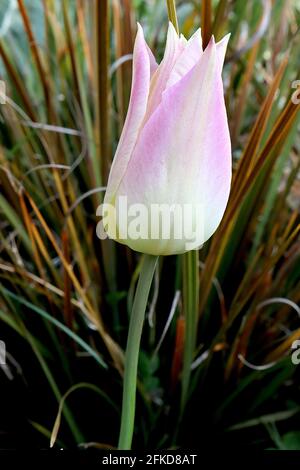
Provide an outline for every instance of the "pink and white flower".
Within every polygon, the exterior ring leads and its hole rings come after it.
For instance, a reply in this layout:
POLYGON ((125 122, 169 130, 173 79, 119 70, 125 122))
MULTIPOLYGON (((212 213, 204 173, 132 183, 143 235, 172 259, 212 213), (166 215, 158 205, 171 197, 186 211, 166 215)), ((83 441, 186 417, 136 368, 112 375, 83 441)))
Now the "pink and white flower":
MULTIPOLYGON (((110 172, 105 199, 105 203, 113 205, 118 213, 118 199, 126 195, 128 205, 141 204, 148 207, 154 204, 175 205, 189 205, 196 210, 201 207, 201 217, 194 217, 194 210, 191 211, 191 224, 201 236, 197 244, 199 248, 215 231, 222 218, 228 201, 231 181, 231 144, 223 92, 222 71, 229 35, 216 44, 213 37, 203 52, 200 29, 187 41, 183 36, 179 37, 170 22, 163 61, 158 65, 144 38, 142 27, 139 25, 133 53, 133 73, 130 103, 124 127, 110 172)), ((114 226, 119 218, 114 217, 106 228, 108 235, 127 245, 137 251, 154 255, 165 255, 182 253, 188 250, 186 238, 177 239, 171 235, 169 239, 151 238, 149 228, 149 237, 123 239, 118 237, 114 226)))

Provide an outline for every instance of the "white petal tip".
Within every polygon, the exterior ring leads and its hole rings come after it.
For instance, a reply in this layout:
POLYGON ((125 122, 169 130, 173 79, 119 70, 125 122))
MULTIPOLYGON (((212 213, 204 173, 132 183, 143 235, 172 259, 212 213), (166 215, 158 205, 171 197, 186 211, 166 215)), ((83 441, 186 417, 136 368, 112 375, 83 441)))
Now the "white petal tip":
POLYGON ((227 48, 228 43, 231 36, 231 33, 229 33, 223 37, 217 44, 219 47, 219 45, 227 48))

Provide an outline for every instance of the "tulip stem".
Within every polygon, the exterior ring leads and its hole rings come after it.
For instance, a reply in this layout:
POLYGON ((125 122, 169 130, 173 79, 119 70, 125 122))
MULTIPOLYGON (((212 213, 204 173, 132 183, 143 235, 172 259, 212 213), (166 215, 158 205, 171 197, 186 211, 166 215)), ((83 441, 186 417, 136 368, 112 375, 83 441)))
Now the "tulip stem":
POLYGON ((130 450, 131 446, 134 428, 135 409, 136 397, 137 375, 139 351, 143 325, 148 298, 155 269, 158 258, 157 256, 145 255, 143 261, 139 279, 135 295, 130 321, 125 357, 124 379, 121 424, 118 448, 121 450, 130 450))
POLYGON ((167 0, 168 15, 169 19, 172 23, 177 33, 178 35, 179 33, 179 29, 176 11, 175 0, 167 0))

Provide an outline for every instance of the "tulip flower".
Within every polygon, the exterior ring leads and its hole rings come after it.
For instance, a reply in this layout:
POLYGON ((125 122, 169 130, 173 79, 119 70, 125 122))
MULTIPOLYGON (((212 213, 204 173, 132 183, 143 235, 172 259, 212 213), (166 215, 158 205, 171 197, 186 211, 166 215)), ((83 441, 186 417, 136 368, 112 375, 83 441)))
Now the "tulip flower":
POLYGON ((202 50, 200 29, 187 41, 183 36, 179 37, 170 22, 165 52, 162 62, 158 65, 145 41, 142 29, 139 25, 133 55, 133 76, 131 97, 126 120, 111 170, 104 203, 112 204, 116 210, 116 217, 112 219, 107 228, 108 235, 138 251, 154 255, 166 255, 186 252, 188 246, 184 228, 176 226, 177 220, 173 220, 169 238, 160 236, 161 231, 157 230, 158 236, 152 237, 157 219, 149 221, 145 236, 132 238, 126 233, 125 237, 120 237, 117 229, 126 214, 120 213, 121 207, 119 201, 126 196, 127 208, 141 203, 148 209, 154 205, 163 205, 172 211, 175 205, 183 208, 189 206, 191 210, 179 220, 180 225, 187 225, 198 235, 196 248, 202 245, 214 232, 220 223, 228 201, 231 177, 231 146, 224 100, 221 74, 229 35, 217 44, 212 38, 206 49, 202 50), (175 237, 175 233, 181 233, 181 237, 175 237))
POLYGON ((200 29, 188 41, 182 36, 178 36, 172 24, 169 23, 166 47, 163 59, 158 66, 144 38, 142 27, 139 25, 133 53, 133 76, 130 103, 124 127, 111 169, 104 203, 112 205, 115 209, 115 216, 111 217, 106 229, 109 236, 139 252, 155 255, 166 255, 182 253, 190 249, 185 233, 185 226, 189 226, 198 236, 195 248, 201 246, 216 230, 223 216, 229 196, 231 177, 231 146, 224 100, 221 74, 229 35, 217 43, 212 39, 203 52, 200 29), (158 236, 151 237, 158 220, 147 220, 149 226, 142 237, 119 236, 120 225, 128 222, 118 201, 126 197, 128 209, 137 204, 143 205, 150 211, 151 205, 163 205, 172 211, 174 205, 182 207, 190 207, 190 211, 181 220, 172 220, 169 239, 162 237, 158 229, 158 236), (176 237, 176 233, 183 234, 176 237))
POLYGON ((130 102, 124 127, 111 169, 104 202, 106 206, 103 227, 111 238, 115 239, 144 254, 142 265, 131 314, 126 349, 121 424, 118 449, 127 449, 131 447, 134 425, 138 356, 146 305, 158 256, 183 253, 199 247, 214 233, 222 218, 229 196, 231 177, 231 145, 223 93, 222 70, 229 35, 216 44, 213 37, 203 52, 200 29, 188 40, 178 35, 170 22, 163 61, 158 65, 145 41, 142 29, 139 25, 133 53, 133 76, 130 102), (164 208, 162 219, 154 216, 153 208, 164 208), (128 215, 135 215, 140 210, 138 220, 129 221, 128 215), (166 220, 169 231, 165 232, 166 220), (178 207, 185 210, 176 212, 178 207))

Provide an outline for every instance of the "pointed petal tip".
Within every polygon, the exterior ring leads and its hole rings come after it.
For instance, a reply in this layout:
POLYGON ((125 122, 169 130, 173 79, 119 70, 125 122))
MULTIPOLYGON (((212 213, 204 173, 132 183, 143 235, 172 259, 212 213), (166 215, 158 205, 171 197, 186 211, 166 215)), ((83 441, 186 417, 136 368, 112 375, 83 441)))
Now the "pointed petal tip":
POLYGON ((214 35, 212 35, 207 45, 204 49, 204 52, 210 51, 211 52, 216 49, 216 44, 214 35))
POLYGON ((140 34, 144 35, 143 29, 142 25, 138 22, 137 23, 137 35, 140 34))
POLYGON ((212 35, 207 45, 204 50, 204 53, 207 53, 214 54, 216 50, 216 44, 214 35, 212 35))
POLYGON ((224 62, 227 49, 229 40, 231 35, 231 33, 230 33, 226 35, 216 44, 216 47, 218 56, 219 66, 221 70, 222 70, 224 62))
POLYGON ((231 36, 231 33, 226 34, 219 42, 218 40, 217 44, 218 46, 222 46, 226 48, 227 48, 228 43, 231 36))
POLYGON ((170 33, 177 36, 178 38, 179 36, 172 22, 169 19, 168 26, 168 34, 170 33))
POLYGON ((227 33, 220 41, 216 42, 215 36, 213 34, 211 37, 207 47, 211 44, 215 44, 218 45, 227 46, 228 43, 231 36, 231 33, 227 33))
POLYGON ((189 38, 188 43, 191 43, 195 41, 199 41, 200 47, 201 45, 201 49, 203 52, 202 36, 201 32, 201 28, 199 28, 192 34, 193 35, 189 38))
POLYGON ((212 35, 210 40, 209 43, 210 44, 211 44, 215 45, 216 43, 214 35, 212 35))
POLYGON ((200 36, 202 40, 202 31, 200 27, 193 33, 194 34, 190 37, 200 36))

